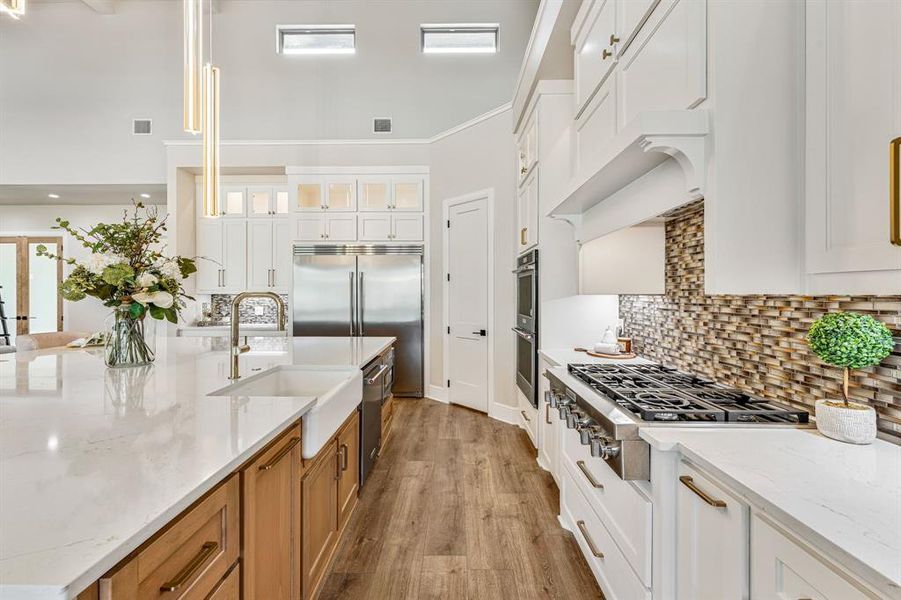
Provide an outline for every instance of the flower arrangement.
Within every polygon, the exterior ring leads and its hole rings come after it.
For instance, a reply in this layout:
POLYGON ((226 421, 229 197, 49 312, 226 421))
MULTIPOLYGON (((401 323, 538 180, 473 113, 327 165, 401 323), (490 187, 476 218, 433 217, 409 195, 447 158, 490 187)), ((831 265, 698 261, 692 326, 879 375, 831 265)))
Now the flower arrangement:
POLYGON ((842 392, 845 406, 849 405, 848 390, 850 369, 857 369, 878 364, 891 353, 894 347, 893 337, 887 326, 868 315, 845 312, 838 312, 824 315, 813 323, 809 329, 807 339, 809 347, 824 363, 845 368, 842 392))
POLYGON ((181 256, 169 257, 163 254, 162 238, 166 231, 166 216, 160 217, 156 209, 147 207, 135 201, 133 214, 126 210, 120 223, 98 224, 88 229, 75 228, 66 220, 57 217, 55 229, 63 229, 92 253, 84 263, 53 254, 43 245, 37 247, 38 255, 62 261, 74 267, 60 286, 61 297, 69 301, 79 301, 88 296, 98 298, 104 305, 115 309, 115 323, 107 340, 107 364, 145 364, 153 360, 153 354, 143 339, 143 321, 148 315, 154 319, 177 323, 179 311, 185 307, 185 300, 193 299, 184 292, 183 280, 196 271, 195 260, 181 256))

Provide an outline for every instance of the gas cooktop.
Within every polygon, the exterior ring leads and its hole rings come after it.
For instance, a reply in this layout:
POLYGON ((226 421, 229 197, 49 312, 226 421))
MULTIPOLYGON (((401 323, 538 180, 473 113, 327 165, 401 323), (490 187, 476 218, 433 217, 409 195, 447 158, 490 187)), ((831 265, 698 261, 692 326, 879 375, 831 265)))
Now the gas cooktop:
POLYGON ((752 396, 691 374, 681 372, 673 368, 655 364, 569 364, 569 372, 634 415, 640 421, 661 422, 761 423, 780 424, 807 423, 809 416, 807 412, 768 400, 752 396))

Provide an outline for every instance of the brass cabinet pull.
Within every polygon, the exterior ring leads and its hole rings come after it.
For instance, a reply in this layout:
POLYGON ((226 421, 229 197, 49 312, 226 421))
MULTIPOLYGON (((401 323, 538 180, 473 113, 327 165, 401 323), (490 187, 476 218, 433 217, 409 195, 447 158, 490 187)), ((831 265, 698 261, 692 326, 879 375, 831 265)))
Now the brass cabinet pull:
POLYGON ((281 450, 267 463, 259 467, 259 471, 266 471, 271 469, 285 456, 300 442, 300 437, 293 437, 285 447, 281 450))
POLYGON ((594 557, 601 559, 604 559, 604 554, 597 549, 592 541, 588 532, 585 526, 585 522, 579 519, 576 523, 583 537, 588 545, 590 550, 594 557))
POLYGON ((341 454, 340 447, 337 453, 336 451, 336 465, 335 480, 340 480, 342 471, 342 465, 341 454))
POLYGON ((349 450, 347 444, 341 444, 342 462, 341 470, 346 471, 348 467, 349 461, 349 450))
POLYGON ((527 414, 524 410, 522 410, 520 411, 525 421, 530 422, 530 420, 527 414))
POLYGON ((602 60, 606 60, 607 58, 612 56, 613 53, 607 49, 602 50, 602 60))
POLYGON ((679 481, 687 487, 703 500, 707 504, 716 508, 724 508, 728 506, 726 502, 712 497, 698 487, 694 482, 691 476, 684 475, 679 477, 679 481))
POLYGON ((520 168, 520 174, 524 175, 528 170, 526 166, 524 166, 520 168))
POLYGON ((893 139, 890 143, 890 228, 890 238, 893 245, 901 246, 901 137, 893 139))
POLYGON ((552 422, 550 418, 549 412, 550 408, 550 403, 546 404, 546 424, 551 425, 552 425, 552 422))
POLYGON ((579 460, 575 463, 592 486, 596 489, 604 489, 604 485, 597 482, 587 468, 585 462, 581 460, 579 460))
POLYGON ((163 584, 160 588, 160 592, 171 592, 176 591, 190 579, 206 561, 211 556, 215 553, 219 546, 217 542, 210 541, 204 543, 199 553, 179 572, 175 576, 172 580, 163 584))
POLYGON ((609 40, 609 45, 612 46, 616 43, 620 42, 620 38, 615 34, 611 34, 609 40))
POLYGON ((526 234, 528 229, 526 226, 526 228, 522 228, 520 231, 520 241, 521 245, 526 245, 527 241, 527 239, 526 234))

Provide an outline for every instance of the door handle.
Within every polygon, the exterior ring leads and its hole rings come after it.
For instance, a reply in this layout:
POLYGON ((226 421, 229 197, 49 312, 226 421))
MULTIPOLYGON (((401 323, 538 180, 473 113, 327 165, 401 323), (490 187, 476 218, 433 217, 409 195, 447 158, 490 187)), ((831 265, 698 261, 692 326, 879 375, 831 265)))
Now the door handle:
POLYGON ((373 385, 383 374, 390 367, 387 365, 382 365, 376 374, 365 380, 366 385, 373 385))
POLYGON ((518 328, 512 328, 513 331, 520 337, 528 341, 532 341, 533 340, 533 336, 529 333, 522 330, 518 328))
POLYGON ((349 461, 349 452, 347 444, 341 444, 342 460, 342 468, 341 466, 342 471, 346 471, 348 469, 349 461))
POLYGON ((679 477, 679 481, 693 492, 707 504, 715 508, 727 508, 727 502, 712 497, 698 487, 691 476, 684 475, 679 477))
POLYGON ((480 329, 480 330, 472 332, 472 335, 478 335, 484 337, 487 335, 487 331, 484 329, 480 329))
POLYGON ((359 317, 358 324, 358 336, 364 336, 364 309, 365 305, 364 296, 364 272, 359 272, 358 291, 358 313, 359 317))
POLYGON ((890 228, 890 238, 892 245, 901 246, 901 137, 893 139, 890 143, 890 228))
POLYGON ((352 338, 354 335, 355 307, 354 280, 354 273, 349 271, 349 307, 350 311, 349 332, 352 338))

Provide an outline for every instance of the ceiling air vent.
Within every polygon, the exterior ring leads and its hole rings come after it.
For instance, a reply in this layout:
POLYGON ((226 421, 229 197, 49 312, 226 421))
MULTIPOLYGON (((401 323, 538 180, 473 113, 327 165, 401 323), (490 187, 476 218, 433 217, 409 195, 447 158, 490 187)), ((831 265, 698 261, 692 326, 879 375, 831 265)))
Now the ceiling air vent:
POLYGON ((373 133, 391 133, 392 129, 392 118, 373 118, 373 133))
POLYGON ((133 135, 152 135, 152 119, 134 119, 133 122, 133 135))

